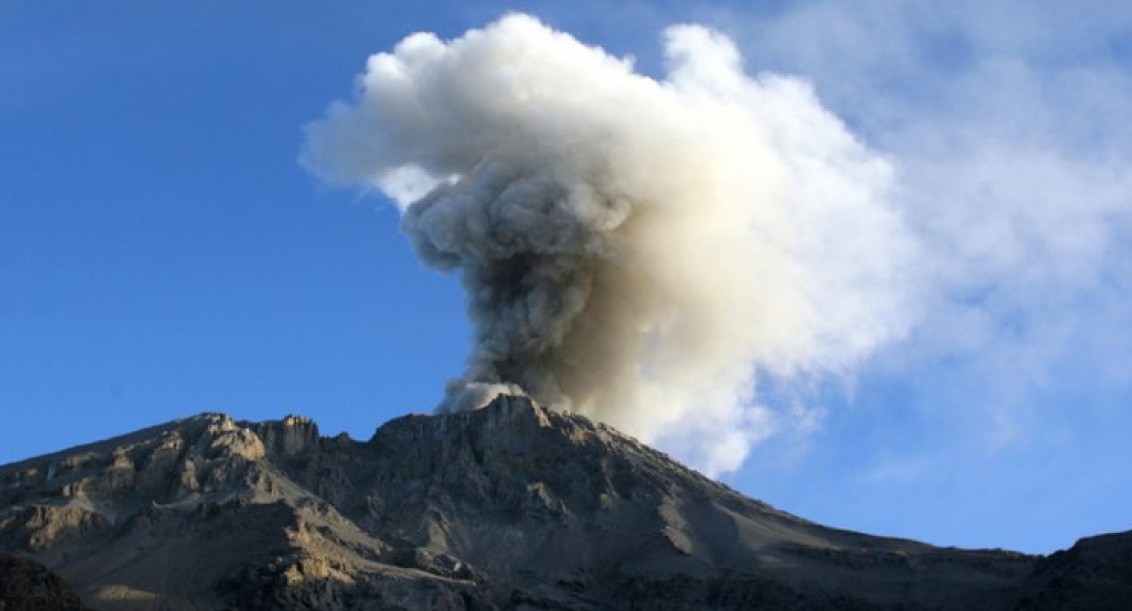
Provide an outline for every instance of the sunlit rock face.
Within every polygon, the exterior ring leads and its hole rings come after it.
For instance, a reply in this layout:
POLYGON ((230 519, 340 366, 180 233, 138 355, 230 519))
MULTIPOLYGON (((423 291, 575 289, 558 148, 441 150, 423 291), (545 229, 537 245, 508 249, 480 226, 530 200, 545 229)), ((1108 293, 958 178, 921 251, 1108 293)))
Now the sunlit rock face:
POLYGON ((382 426, 369 441, 321 437, 313 421, 293 415, 276 422, 243 423, 219 414, 206 414, 0 468, 0 552, 33 558, 67 580, 86 605, 99 609, 751 609, 1012 609, 1083 608, 1128 591, 1128 536, 1091 539, 1070 552, 1043 559, 1010 552, 955 550, 825 528, 746 498, 609 427, 577 415, 546 409, 521 396, 501 396, 481 411, 401 417, 382 426))

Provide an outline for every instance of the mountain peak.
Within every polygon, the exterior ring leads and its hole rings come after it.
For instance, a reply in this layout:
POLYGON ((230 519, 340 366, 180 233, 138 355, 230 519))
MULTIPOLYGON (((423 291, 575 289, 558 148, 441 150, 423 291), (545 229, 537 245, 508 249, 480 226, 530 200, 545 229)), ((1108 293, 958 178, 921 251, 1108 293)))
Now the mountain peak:
POLYGON ((1023 598, 1020 587, 1049 588, 1059 580, 1034 578, 1035 558, 1010 552, 942 549, 911 541, 870 536, 816 525, 738 494, 616 430, 578 415, 552 411, 523 397, 501 396, 480 411, 406 416, 384 423, 367 442, 321 437, 314 422, 298 415, 263 423, 238 422, 223 414, 205 413, 124 436, 0 468, 0 552, 32 557, 63 576, 89 606, 101 609, 416 609, 744 609, 761 605, 779 609, 1007 609, 1023 598))
MULTIPOLYGON (((540 406, 527 397, 511 395, 499 395, 486 406, 478 410, 429 415, 412 414, 393 419, 378 428, 372 441, 376 442, 382 436, 403 437, 407 439, 443 439, 466 433, 469 428, 489 430, 502 436, 520 436, 533 433, 537 429, 552 428, 551 416, 552 412, 540 406)), ((565 419, 577 418, 562 414, 555 414, 565 419)))

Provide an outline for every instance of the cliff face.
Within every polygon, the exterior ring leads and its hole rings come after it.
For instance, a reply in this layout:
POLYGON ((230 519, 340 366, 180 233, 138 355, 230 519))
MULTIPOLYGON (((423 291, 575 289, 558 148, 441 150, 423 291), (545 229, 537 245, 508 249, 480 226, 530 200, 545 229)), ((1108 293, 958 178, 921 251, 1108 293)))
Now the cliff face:
POLYGON ((1050 583, 1035 571, 1036 558, 1010 552, 955 550, 825 528, 758 503, 705 478, 632 439, 581 417, 548 411, 520 398, 501 398, 481 411, 433 416, 408 416, 387 423, 367 442, 321 437, 312 421, 295 417, 268 423, 237 423, 220 414, 206 414, 57 454, 0 467, 0 551, 30 556, 62 575, 90 606, 100 609, 705 609, 1003 609, 1044 604, 1036 592, 1050 583))

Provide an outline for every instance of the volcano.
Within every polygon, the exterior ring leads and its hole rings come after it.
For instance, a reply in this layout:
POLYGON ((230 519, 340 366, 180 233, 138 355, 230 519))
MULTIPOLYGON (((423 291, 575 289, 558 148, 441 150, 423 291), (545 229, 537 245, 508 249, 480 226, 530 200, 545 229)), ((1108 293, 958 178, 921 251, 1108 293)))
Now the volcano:
POLYGON ((548 410, 522 397, 500 397, 479 411, 434 415, 408 415, 383 424, 369 441, 322 437, 312 420, 295 416, 264 423, 238 422, 222 414, 207 413, 104 441, 0 467, 0 555, 33 577, 20 581, 12 570, 0 577, 0 609, 63 608, 37 605, 50 596, 98 610, 293 610, 462 609, 471 610, 738 609, 950 610, 1132 609, 1132 533, 1094 537, 1047 558, 1000 550, 962 550, 835 529, 812 523, 747 497, 606 426, 581 416, 548 410))

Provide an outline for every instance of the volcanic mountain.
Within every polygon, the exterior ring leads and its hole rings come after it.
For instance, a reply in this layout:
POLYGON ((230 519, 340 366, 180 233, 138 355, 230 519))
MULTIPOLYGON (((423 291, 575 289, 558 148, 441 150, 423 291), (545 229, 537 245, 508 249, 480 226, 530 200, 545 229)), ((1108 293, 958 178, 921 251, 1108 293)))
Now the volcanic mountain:
POLYGON ((1069 551, 1042 558, 1007 551, 943 549, 908 540, 877 537, 820 526, 748 498, 603 425, 580 416, 551 411, 520 397, 501 397, 482 410, 440 415, 410 415, 387 422, 367 441, 320 437, 314 422, 297 416, 266 423, 237 422, 221 414, 202 414, 91 445, 0 467, 0 554, 30 577, 20 582, 11 570, 0 578, 0 609, 64 608, 35 605, 36 592, 76 604, 59 575, 87 606, 101 611, 132 610, 464 609, 468 610, 731 609, 959 610, 1124 609, 1132 604, 1132 534, 1086 539, 1069 551))

